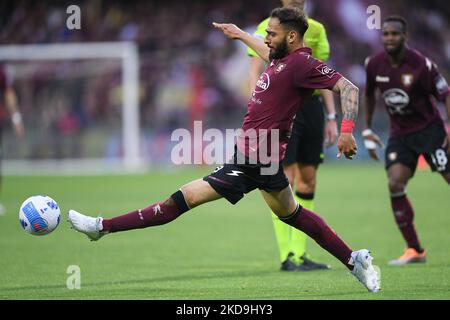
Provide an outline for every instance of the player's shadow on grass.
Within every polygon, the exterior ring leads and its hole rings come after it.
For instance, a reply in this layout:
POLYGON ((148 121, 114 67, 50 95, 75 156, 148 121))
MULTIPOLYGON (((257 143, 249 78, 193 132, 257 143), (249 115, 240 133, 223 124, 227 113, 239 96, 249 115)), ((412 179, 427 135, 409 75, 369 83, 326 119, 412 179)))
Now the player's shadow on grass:
MULTIPOLYGON (((222 272, 217 272, 205 274, 192 274, 172 276, 148 278, 146 279, 139 279, 115 281, 93 282, 88 282, 86 283, 81 280, 81 289, 85 288, 108 285, 116 285, 137 284, 161 282, 172 281, 181 281, 204 280, 220 278, 231 278, 248 277, 266 275, 271 275, 277 271, 266 271, 262 270, 260 271, 244 271, 222 272)), ((2 292, 10 291, 9 292, 24 290, 37 290, 60 289, 66 289, 65 285, 48 285, 30 286, 18 287, 0 288, 2 292)))

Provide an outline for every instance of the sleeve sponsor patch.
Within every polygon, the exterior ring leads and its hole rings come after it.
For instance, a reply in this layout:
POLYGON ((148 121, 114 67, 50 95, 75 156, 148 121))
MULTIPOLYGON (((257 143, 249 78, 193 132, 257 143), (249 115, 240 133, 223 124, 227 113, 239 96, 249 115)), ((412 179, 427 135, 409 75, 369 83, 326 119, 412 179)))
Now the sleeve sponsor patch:
POLYGON ((446 93, 449 89, 448 85, 444 77, 440 75, 440 76, 437 77, 435 81, 436 89, 438 93, 438 94, 442 94, 446 93))
POLYGON ((316 70, 321 73, 321 74, 326 76, 330 78, 334 77, 332 76, 337 72, 333 69, 332 69, 325 64, 322 63, 316 67, 316 70))

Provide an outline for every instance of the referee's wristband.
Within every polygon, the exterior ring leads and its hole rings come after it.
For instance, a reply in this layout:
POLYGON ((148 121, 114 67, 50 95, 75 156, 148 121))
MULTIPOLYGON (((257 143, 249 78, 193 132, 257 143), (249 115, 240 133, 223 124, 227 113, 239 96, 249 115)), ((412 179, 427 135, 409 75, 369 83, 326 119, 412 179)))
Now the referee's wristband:
POLYGON ((364 140, 364 144, 366 149, 371 150, 375 150, 377 146, 375 142, 371 140, 365 139, 364 140))
POLYGON ((373 134, 373 131, 370 129, 366 129, 364 130, 363 130, 361 134, 363 138, 364 137, 365 138, 373 134))
POLYGON ((326 117, 327 121, 337 120, 337 113, 333 112, 334 113, 328 113, 326 117))

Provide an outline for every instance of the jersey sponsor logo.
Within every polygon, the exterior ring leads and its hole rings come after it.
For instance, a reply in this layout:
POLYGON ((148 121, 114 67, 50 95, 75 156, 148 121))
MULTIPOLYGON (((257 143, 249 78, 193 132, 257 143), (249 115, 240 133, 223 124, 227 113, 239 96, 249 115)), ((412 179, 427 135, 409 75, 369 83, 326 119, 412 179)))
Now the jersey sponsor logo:
POLYGON ((280 73, 282 71, 286 68, 286 64, 282 63, 281 63, 277 65, 275 69, 275 73, 280 73))
POLYGON ((330 78, 337 72, 326 65, 324 64, 320 64, 320 65, 316 67, 316 70, 320 72, 322 74, 330 78))
POLYGON ((262 73, 256 84, 256 87, 254 91, 256 93, 260 93, 265 91, 269 88, 270 84, 270 78, 268 74, 266 73, 262 73))
POLYGON ((413 74, 402 74, 401 76, 401 80, 404 86, 406 87, 410 87, 412 85, 414 78, 413 74))
POLYGON ((397 88, 393 88, 388 90, 383 93, 383 98, 385 103, 388 107, 389 112, 393 115, 403 115, 411 113, 412 111, 407 109, 410 99, 408 95, 404 90, 397 88))
POLYGON ((390 78, 387 76, 383 76, 377 75, 375 79, 376 82, 386 83, 390 82, 390 78))
POLYGON ((262 100, 258 98, 255 97, 256 93, 257 92, 253 92, 252 95, 251 101, 255 103, 260 105, 261 103, 262 105, 262 100))

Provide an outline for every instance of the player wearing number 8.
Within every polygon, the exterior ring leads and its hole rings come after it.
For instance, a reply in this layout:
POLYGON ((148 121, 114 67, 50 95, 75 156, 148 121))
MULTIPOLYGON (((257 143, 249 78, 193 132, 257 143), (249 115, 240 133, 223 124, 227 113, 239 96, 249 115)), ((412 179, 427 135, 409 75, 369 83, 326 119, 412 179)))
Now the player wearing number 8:
POLYGON ((409 180, 413 177, 419 157, 422 153, 433 171, 439 172, 450 185, 450 133, 446 133, 443 121, 433 98, 445 102, 447 114, 450 119, 450 89, 446 81, 438 71, 437 66, 430 60, 417 51, 410 48, 406 45, 407 35, 407 23, 403 18, 396 16, 391 16, 384 21, 382 29, 382 40, 385 51, 366 59, 366 67, 367 79, 365 96, 366 122, 366 128, 362 134, 371 158, 379 160, 376 150, 377 146, 383 147, 379 137, 370 129, 375 106, 375 89, 379 90, 390 116, 390 135, 385 155, 385 167, 387 171, 392 208, 396 222, 407 244, 406 252, 397 259, 391 261, 390 264, 399 265, 426 261, 425 249, 421 245, 413 222, 414 212, 411 204, 406 194, 406 187, 409 180))

